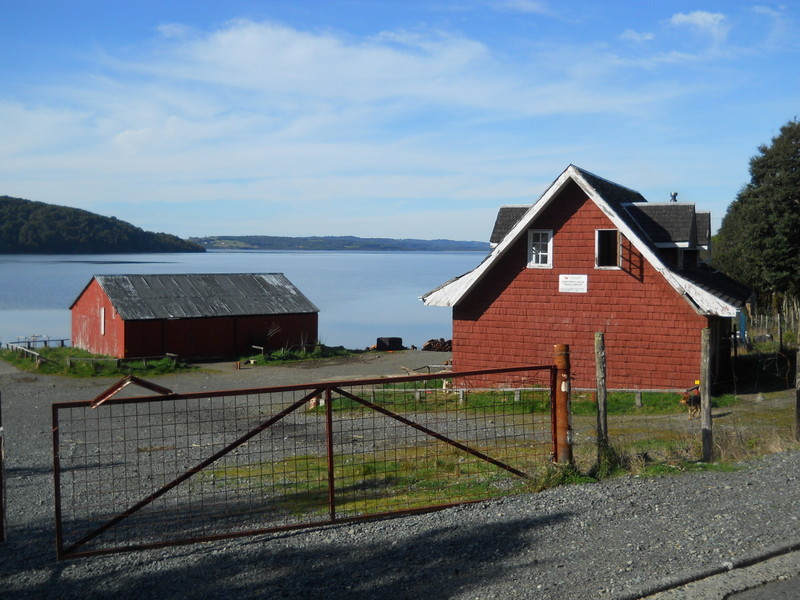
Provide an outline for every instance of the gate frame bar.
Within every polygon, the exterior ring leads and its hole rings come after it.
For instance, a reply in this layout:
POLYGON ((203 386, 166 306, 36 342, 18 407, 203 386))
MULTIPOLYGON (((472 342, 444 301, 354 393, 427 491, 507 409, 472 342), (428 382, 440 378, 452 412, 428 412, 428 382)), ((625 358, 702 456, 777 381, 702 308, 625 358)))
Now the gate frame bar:
MULTIPOLYGON (((422 375, 345 380, 267 387, 153 396, 120 398, 105 394, 91 401, 56 402, 52 403, 53 469, 56 547, 58 560, 180 545, 352 522, 373 520, 435 511, 455 506, 485 501, 485 499, 461 501, 415 508, 347 517, 337 517, 335 507, 335 489, 331 393, 335 390, 339 394, 398 421, 523 478, 530 479, 528 475, 514 468, 357 396, 344 391, 340 387, 352 387, 501 374, 529 371, 550 371, 550 400, 552 412, 556 401, 555 394, 556 367, 551 365, 539 365, 458 372, 446 371, 422 375), (64 548, 58 410, 83 406, 97 408, 95 404, 102 397, 102 405, 172 401, 275 393, 310 390, 307 394, 169 482, 113 517, 68 547, 64 548), (84 551, 79 548, 163 495, 301 407, 324 391, 326 403, 326 441, 328 461, 329 517, 328 521, 315 521, 155 542, 84 551)), ((551 440, 555 447, 555 421, 551 421, 551 440)), ((152 391, 161 391, 160 386, 152 384, 152 391)))

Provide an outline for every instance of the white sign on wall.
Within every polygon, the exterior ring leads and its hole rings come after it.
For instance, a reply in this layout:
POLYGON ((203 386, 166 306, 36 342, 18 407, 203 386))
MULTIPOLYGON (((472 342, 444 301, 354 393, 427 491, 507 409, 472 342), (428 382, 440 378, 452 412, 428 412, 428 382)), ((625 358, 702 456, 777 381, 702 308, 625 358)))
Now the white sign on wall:
POLYGON ((564 293, 588 293, 588 275, 559 275, 559 292, 564 293))

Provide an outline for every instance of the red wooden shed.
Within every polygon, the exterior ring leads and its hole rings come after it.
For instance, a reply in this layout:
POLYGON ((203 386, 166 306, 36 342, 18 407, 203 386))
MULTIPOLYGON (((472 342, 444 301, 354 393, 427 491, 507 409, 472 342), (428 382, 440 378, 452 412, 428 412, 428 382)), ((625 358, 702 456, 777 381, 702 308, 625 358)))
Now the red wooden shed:
POLYGON ((267 274, 98 275, 93 277, 71 306, 73 346, 95 353, 124 358, 164 355, 168 353, 188 358, 241 356, 252 352, 253 344, 273 349, 317 342, 318 332, 318 309, 281 273, 267 274))
POLYGON ((710 247, 710 214, 696 212, 693 204, 675 202, 649 203, 637 192, 570 165, 533 205, 501 208, 491 240, 497 245, 477 268, 422 296, 424 304, 453 307, 453 367, 460 370, 552 363, 554 344, 570 344, 573 386, 595 387, 594 333, 605 333, 608 387, 612 388, 663 389, 689 388, 700 378, 702 329, 711 329, 712 384, 730 379, 730 349, 734 320, 751 295, 749 290, 700 261, 700 251, 710 247))

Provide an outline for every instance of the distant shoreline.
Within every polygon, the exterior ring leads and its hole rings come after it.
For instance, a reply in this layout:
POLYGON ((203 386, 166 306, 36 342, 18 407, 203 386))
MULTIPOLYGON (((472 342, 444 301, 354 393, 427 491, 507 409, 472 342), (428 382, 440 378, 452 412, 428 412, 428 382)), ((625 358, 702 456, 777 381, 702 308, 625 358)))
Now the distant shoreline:
POLYGON ((341 251, 456 251, 487 252, 492 248, 488 243, 473 241, 403 239, 379 238, 361 238, 353 236, 320 236, 298 237, 272 236, 210 236, 206 237, 193 237, 188 240, 208 250, 271 250, 316 251, 330 250, 341 251))

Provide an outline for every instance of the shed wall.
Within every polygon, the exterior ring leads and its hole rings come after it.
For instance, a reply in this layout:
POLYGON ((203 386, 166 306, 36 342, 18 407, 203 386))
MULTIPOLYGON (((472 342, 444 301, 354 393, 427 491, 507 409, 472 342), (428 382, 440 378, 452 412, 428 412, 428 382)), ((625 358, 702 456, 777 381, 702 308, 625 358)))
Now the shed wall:
POLYGON ((124 325, 110 301, 98 283, 93 279, 72 307, 71 312, 71 333, 72 345, 96 354, 103 354, 116 357, 123 357, 124 347, 124 325))
POLYGON ((168 353, 190 358, 233 356, 251 354, 253 344, 271 349, 316 343, 318 336, 318 313, 275 315, 144 321, 132 321, 125 324, 125 357, 162 355, 168 353), (271 336, 267 336, 269 331, 276 332, 271 336))
POLYGON ((554 344, 565 343, 571 346, 573 387, 591 387, 595 386, 594 333, 600 330, 605 333, 608 386, 614 388, 688 388, 700 377, 701 330, 709 324, 707 318, 698 314, 666 281, 627 240, 623 240, 621 269, 595 269, 595 230, 614 229, 614 225, 577 185, 571 183, 536 222, 535 229, 553 229, 553 269, 527 268, 527 236, 523 236, 453 311, 453 365, 456 370, 466 370, 532 364, 551 364, 554 344), (559 275, 588 275, 588 293, 559 293, 559 275))

